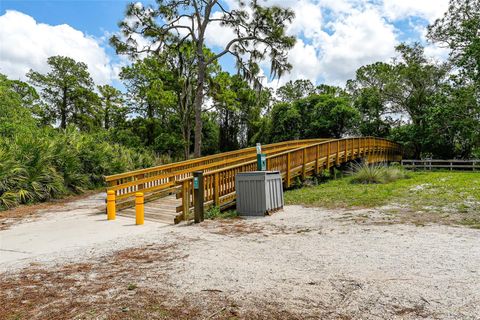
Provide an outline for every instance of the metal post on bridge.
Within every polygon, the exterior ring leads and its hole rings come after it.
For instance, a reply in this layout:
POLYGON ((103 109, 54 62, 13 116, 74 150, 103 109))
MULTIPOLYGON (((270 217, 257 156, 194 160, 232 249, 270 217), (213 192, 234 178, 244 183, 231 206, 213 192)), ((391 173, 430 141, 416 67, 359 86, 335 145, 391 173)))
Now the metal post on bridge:
POLYGON ((203 171, 194 171, 193 174, 193 182, 194 204, 194 223, 201 223, 204 219, 204 184, 203 171))
POLYGON ((257 160, 257 171, 266 171, 266 154, 262 154, 261 149, 261 144, 259 143, 256 144, 257 160))

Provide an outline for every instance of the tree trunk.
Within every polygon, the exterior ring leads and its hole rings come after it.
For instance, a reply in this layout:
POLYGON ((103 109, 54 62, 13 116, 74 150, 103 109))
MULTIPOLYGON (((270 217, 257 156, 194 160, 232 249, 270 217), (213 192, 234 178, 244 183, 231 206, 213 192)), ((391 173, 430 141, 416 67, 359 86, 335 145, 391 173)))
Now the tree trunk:
POLYGON ((184 159, 187 160, 189 159, 190 153, 190 131, 191 133, 190 124, 188 123, 183 127, 182 132, 183 130, 184 148, 184 159))
POLYGON ((104 124, 105 129, 108 130, 110 127, 109 111, 110 112, 108 105, 107 105, 105 109, 104 124))
POLYGON ((194 103, 195 115, 195 119, 194 154, 195 157, 201 157, 202 139, 202 125, 203 127, 202 118, 202 107, 203 101, 204 87, 206 67, 204 62, 202 58, 199 60, 198 80, 197 86, 194 103))
POLYGON ((63 89, 63 93, 61 109, 60 111, 61 115, 61 121, 60 126, 62 129, 66 129, 66 122, 67 104, 67 89, 65 86, 63 89))
POLYGON ((153 105, 152 107, 149 103, 147 106, 147 127, 146 125, 147 133, 147 144, 148 146, 152 146, 154 143, 154 133, 155 127, 154 118, 154 114, 153 105))

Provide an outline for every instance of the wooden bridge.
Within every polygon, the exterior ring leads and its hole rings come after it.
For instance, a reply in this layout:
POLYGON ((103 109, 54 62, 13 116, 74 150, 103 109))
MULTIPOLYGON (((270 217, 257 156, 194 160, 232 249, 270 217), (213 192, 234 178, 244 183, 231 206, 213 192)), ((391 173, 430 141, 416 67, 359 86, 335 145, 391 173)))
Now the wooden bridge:
MULTIPOLYGON (((116 206, 118 215, 135 216, 134 203, 135 192, 143 192, 145 196, 145 220, 155 220, 167 223, 174 223, 192 218, 193 200, 193 171, 204 171, 204 205, 208 207, 214 205, 224 209, 235 204, 235 176, 237 172, 253 171, 257 170, 256 148, 254 147, 150 168, 142 169, 106 177, 107 190, 114 190, 116 197, 116 206)), ((360 138, 295 140, 262 146, 262 153, 267 154, 267 170, 273 170, 281 172, 284 185, 287 189, 297 177, 302 179, 348 162, 362 158, 370 163, 401 160, 401 150, 399 145, 389 140, 369 137, 360 138)))

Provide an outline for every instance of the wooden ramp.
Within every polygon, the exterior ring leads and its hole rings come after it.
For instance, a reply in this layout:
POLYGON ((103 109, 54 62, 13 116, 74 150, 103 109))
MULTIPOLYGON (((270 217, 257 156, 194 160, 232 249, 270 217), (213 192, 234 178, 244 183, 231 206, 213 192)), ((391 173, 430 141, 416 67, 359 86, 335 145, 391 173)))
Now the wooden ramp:
MULTIPOLYGON (((244 149, 150 168, 142 169, 106 177, 107 191, 114 192, 116 208, 120 215, 135 217, 135 193, 142 192, 145 196, 145 219, 158 221, 170 224, 191 219, 195 201, 200 201, 205 209, 214 206, 224 209, 235 204, 236 195, 235 186, 235 177, 237 173, 257 170, 256 147, 244 149), (203 200, 193 200, 194 179, 192 174, 196 171, 203 171, 203 200)), ((268 171, 280 171, 285 188, 290 188, 297 179, 303 180, 310 176, 320 175, 324 170, 331 170, 349 162, 362 160, 370 163, 400 161, 402 157, 402 151, 400 145, 388 140, 372 137, 352 137, 340 139, 318 139, 289 141, 263 146, 261 151, 266 153, 266 167, 268 171)))
MULTIPOLYGON (((174 224, 174 220, 176 215, 176 207, 181 204, 181 199, 176 199, 175 194, 152 201, 144 203, 144 216, 145 220, 150 221, 154 221, 169 224, 174 224)), ((135 207, 131 207, 118 211, 118 215, 127 217, 131 217, 135 219, 136 212, 135 211, 135 207)))

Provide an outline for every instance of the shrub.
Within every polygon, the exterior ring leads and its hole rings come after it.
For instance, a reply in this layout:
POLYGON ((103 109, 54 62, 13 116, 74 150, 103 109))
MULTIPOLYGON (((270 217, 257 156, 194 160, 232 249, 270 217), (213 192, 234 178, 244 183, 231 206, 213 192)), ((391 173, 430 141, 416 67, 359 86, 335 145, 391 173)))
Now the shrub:
POLYGON ((368 184, 377 184, 386 183, 406 178, 408 177, 404 169, 400 167, 396 166, 389 167, 382 163, 378 164, 357 163, 352 166, 352 170, 351 174, 352 176, 351 183, 368 184))
POLYGON ((153 153, 129 148, 109 142, 101 135, 89 133, 81 133, 73 128, 69 128, 63 132, 48 127, 42 128, 32 127, 27 130, 20 128, 11 137, 0 139, 0 210, 13 207, 19 204, 25 204, 49 200, 73 193, 80 193, 86 190, 102 186, 104 182, 104 176, 135 169, 155 165, 155 157, 153 153))
POLYGON ((211 206, 205 213, 205 214, 204 218, 209 219, 214 219, 221 215, 221 211, 219 207, 217 206, 211 206))

